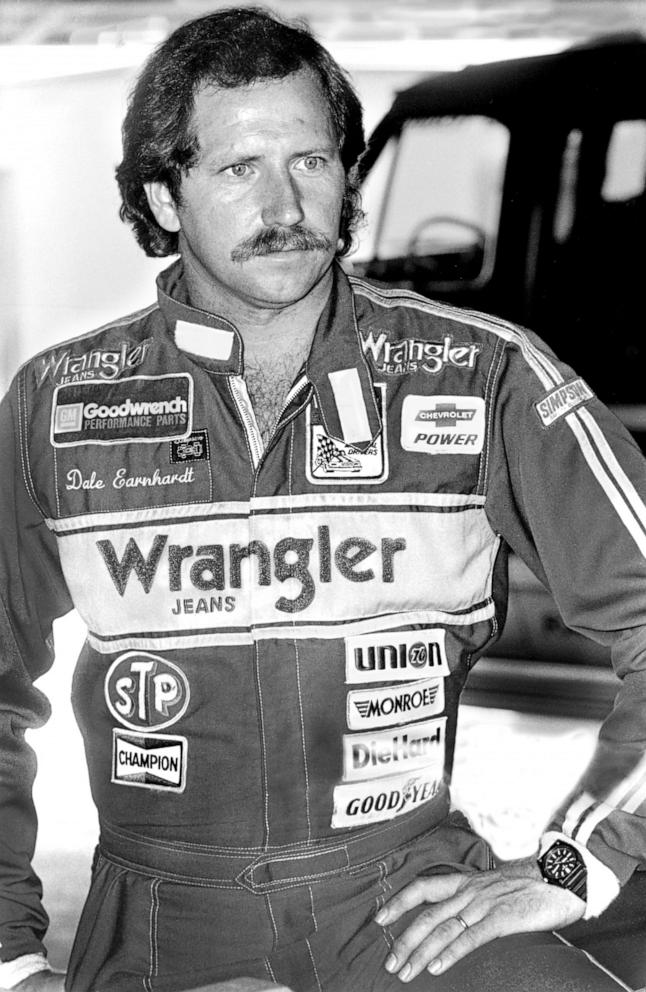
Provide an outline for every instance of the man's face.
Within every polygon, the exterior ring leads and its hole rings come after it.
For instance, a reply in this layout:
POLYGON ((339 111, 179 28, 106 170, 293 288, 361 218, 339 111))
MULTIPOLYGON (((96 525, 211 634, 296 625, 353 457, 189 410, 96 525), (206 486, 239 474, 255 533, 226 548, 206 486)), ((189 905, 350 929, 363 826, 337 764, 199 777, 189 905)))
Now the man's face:
POLYGON ((234 308, 241 303, 262 308, 281 308, 305 297, 329 269, 337 248, 345 176, 325 99, 318 80, 305 70, 284 78, 232 89, 206 88, 196 96, 194 118, 200 149, 198 162, 181 181, 179 204, 173 202, 164 186, 155 182, 145 187, 157 221, 167 230, 179 231, 183 260, 203 298, 213 297, 234 308))

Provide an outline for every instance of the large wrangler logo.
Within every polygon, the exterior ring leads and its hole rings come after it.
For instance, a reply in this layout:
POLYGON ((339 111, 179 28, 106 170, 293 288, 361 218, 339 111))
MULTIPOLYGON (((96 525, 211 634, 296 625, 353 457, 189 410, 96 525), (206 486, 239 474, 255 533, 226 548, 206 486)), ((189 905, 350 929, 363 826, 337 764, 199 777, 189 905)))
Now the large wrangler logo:
POLYGON ((317 527, 317 538, 285 537, 272 547, 260 540, 253 540, 245 545, 235 543, 229 544, 181 545, 168 542, 169 534, 156 534, 149 548, 144 551, 133 537, 129 538, 121 558, 110 538, 95 542, 120 597, 125 595, 130 580, 133 575, 148 595, 160 570, 167 578, 169 592, 180 593, 188 587, 203 592, 228 589, 241 590, 252 574, 255 561, 255 581, 258 586, 271 586, 274 580, 282 583, 289 579, 297 580, 301 588, 294 597, 280 596, 275 602, 275 608, 282 612, 293 613, 306 609, 316 597, 316 578, 320 584, 332 583, 335 572, 350 583, 380 582, 391 585, 395 578, 394 555, 406 549, 406 539, 383 537, 378 545, 360 536, 348 537, 337 543, 333 542, 328 525, 317 527))

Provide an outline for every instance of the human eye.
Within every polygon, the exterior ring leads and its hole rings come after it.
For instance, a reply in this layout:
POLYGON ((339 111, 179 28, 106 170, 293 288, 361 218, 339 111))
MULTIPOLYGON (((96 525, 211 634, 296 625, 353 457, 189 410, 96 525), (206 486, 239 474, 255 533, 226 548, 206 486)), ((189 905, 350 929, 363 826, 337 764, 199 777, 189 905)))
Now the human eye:
POLYGON ((313 173, 322 170, 326 163, 324 156, 318 155, 307 155, 298 160, 296 164, 296 168, 303 172, 313 173))
POLYGON ((238 162, 222 170, 224 174, 235 178, 245 178, 251 171, 248 163, 242 162, 238 162))

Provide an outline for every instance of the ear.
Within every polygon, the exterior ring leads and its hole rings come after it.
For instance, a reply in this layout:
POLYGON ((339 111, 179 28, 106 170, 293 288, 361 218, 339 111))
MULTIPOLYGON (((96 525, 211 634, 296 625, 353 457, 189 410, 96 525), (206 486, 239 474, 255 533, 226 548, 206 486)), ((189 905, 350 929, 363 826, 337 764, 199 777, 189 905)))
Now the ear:
POLYGON ((144 184, 144 188, 150 208, 156 220, 163 229, 169 232, 178 232, 181 226, 175 203, 166 185, 158 181, 144 184))

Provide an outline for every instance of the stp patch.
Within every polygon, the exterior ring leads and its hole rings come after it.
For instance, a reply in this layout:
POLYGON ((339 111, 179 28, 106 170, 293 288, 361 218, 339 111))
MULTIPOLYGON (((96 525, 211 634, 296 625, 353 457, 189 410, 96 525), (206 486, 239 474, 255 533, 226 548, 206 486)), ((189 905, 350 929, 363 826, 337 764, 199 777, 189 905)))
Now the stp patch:
POLYGON ((189 684, 186 675, 178 666, 157 655, 146 652, 130 651, 117 658, 110 667, 106 675, 104 689, 106 704, 111 714, 121 723, 130 729, 146 731, 163 729, 178 721, 186 711, 190 696, 189 684))

